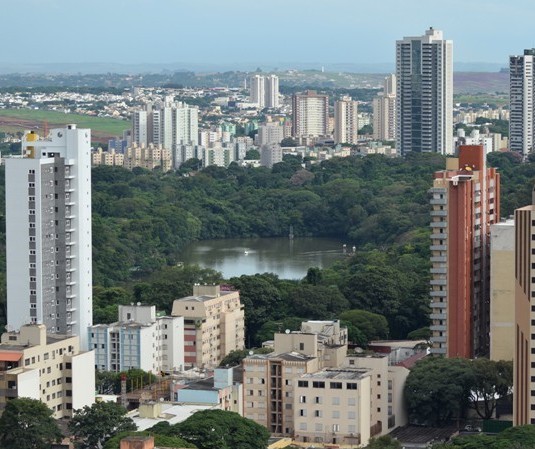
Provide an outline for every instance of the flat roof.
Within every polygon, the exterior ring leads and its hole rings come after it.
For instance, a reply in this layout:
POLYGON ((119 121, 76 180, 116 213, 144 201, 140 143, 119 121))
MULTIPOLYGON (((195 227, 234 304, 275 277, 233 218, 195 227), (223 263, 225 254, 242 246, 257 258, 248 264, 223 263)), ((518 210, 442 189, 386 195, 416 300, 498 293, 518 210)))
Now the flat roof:
POLYGON ((309 356, 296 352, 288 352, 284 353, 276 353, 260 354, 256 354, 246 357, 245 360, 250 359, 262 360, 273 359, 281 359, 287 361, 305 361, 315 359, 316 357, 309 356))
POLYGON ((189 301, 203 302, 208 301, 213 299, 231 294, 237 293, 237 291, 220 291, 220 295, 192 295, 181 298, 175 299, 174 301, 186 302, 189 301))
POLYGON ((167 403, 168 404, 162 404, 162 410, 161 415, 164 417, 152 418, 139 418, 139 411, 132 412, 126 415, 132 418, 139 432, 140 431, 146 430, 160 422, 168 422, 171 426, 185 420, 198 411, 213 409, 218 409, 218 407, 202 405, 181 405, 175 404, 175 405, 167 403))
POLYGON ((350 368, 345 369, 324 369, 320 371, 313 373, 308 373, 301 376, 301 379, 319 379, 342 380, 356 380, 361 379, 370 375, 371 370, 367 369, 357 368, 354 369, 350 368))

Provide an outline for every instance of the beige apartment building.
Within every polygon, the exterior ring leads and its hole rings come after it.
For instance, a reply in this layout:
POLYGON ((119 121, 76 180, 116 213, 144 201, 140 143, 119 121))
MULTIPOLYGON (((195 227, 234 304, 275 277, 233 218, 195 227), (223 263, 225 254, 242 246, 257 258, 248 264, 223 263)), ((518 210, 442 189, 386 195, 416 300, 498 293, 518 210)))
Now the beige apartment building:
POLYGON ((94 394, 95 376, 93 351, 80 352, 79 336, 64 336, 57 334, 47 334, 45 325, 40 324, 22 325, 19 332, 8 332, 1 335, 0 352, 0 412, 4 408, 7 401, 13 398, 24 397, 40 400, 54 412, 54 418, 71 417, 74 410, 79 409, 94 402, 94 394))
POLYGON ((224 289, 219 285, 205 285, 195 284, 193 288, 193 295, 175 300, 173 304, 172 316, 184 316, 184 361, 186 365, 190 364, 199 367, 216 367, 230 351, 244 349, 244 312, 238 291, 224 289))
POLYGON ((172 157, 171 150, 164 148, 160 145, 156 145, 151 143, 147 147, 134 145, 125 150, 123 166, 129 170, 131 170, 136 167, 139 167, 151 170, 158 168, 162 170, 162 172, 169 172, 172 168, 172 157))
POLYGON ((272 353, 264 355, 259 354, 250 356, 243 360, 244 416, 266 427, 273 435, 284 436, 291 436, 294 432, 294 393, 297 381, 303 374, 316 372, 319 368, 319 358, 295 352, 287 352, 285 353, 272 353))
POLYGON ((105 165, 108 166, 124 166, 124 155, 121 153, 119 153, 114 149, 105 152, 101 147, 91 153, 92 163, 93 166, 105 165))
POLYGON ((514 368, 513 417, 513 425, 520 425, 535 424, 535 299, 535 190, 534 188, 532 204, 515 210, 515 294, 514 303, 515 325, 515 350, 513 358, 514 368))
POLYGON ((515 228, 514 219, 491 225, 490 248, 490 339, 490 360, 513 360, 515 340, 515 310, 514 306, 515 288, 515 228))
POLYGON ((367 444, 370 437, 370 426, 371 408, 374 404, 371 395, 371 379, 370 370, 353 368, 328 368, 316 372, 304 374, 297 379, 294 400, 294 440, 301 442, 305 442, 354 445, 367 444))

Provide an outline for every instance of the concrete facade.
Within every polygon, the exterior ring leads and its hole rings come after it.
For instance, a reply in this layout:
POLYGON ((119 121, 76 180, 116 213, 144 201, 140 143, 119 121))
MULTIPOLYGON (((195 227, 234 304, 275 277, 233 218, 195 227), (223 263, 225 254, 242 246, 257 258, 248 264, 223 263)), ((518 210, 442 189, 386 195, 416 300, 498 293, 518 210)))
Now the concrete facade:
POLYGON ((491 271, 490 276, 490 359, 495 361, 504 360, 512 360, 514 356, 515 334, 515 277, 514 273, 515 263, 515 229, 514 220, 507 221, 491 225, 490 254, 491 271))
POLYGON ((175 300, 173 304, 172 315, 184 317, 184 358, 186 366, 190 364, 199 367, 215 367, 230 351, 244 349, 244 311, 241 303, 238 291, 224 290, 218 285, 203 285, 195 284, 193 288, 193 295, 175 300))
POLYGON ((486 168, 484 148, 480 146, 460 146, 458 158, 448 158, 446 170, 434 173, 431 203, 431 279, 430 284, 431 308, 432 352, 450 357, 472 358, 478 355, 485 355, 489 353, 490 307, 490 226, 498 221, 500 216, 500 178, 495 168, 486 168))
POLYGON ((327 95, 323 95, 311 90, 301 94, 294 94, 292 98, 292 133, 294 137, 299 138, 323 136, 329 134, 329 129, 328 125, 329 119, 329 103, 327 95))
POLYGON ((18 332, 10 332, 2 334, 0 346, 0 411, 4 408, 6 403, 10 398, 26 397, 43 401, 54 413, 54 418, 71 417, 74 410, 89 406, 94 402, 94 392, 95 376, 93 351, 80 352, 80 337, 55 334, 47 335, 45 325, 23 325, 18 332))
POLYGON ((118 321, 111 324, 98 324, 88 328, 88 335, 89 347, 95 351, 95 369, 99 370, 119 372, 137 368, 154 373, 180 371, 184 366, 184 317, 156 316, 155 306, 133 305, 129 306, 119 305, 118 321))
POLYGON ((90 148, 91 134, 89 129, 76 129, 76 125, 69 125, 65 128, 52 129, 47 137, 43 139, 33 132, 26 133, 22 139, 22 158, 10 158, 6 160, 6 241, 7 279, 7 313, 8 329, 15 330, 27 323, 45 323, 48 332, 80 336, 81 345, 84 349, 87 344, 86 328, 92 324, 92 261, 91 184, 91 161, 90 148))

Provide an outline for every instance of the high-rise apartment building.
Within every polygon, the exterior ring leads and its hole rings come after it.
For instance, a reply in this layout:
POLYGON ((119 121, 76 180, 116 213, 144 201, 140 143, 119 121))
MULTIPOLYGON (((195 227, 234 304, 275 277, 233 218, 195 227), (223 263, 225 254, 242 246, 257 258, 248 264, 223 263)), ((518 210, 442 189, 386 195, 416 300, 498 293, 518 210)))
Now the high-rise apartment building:
POLYGON ((535 91, 534 87, 535 53, 535 49, 526 49, 523 56, 510 56, 510 105, 509 134, 510 150, 519 152, 524 158, 533 150, 535 129, 534 98, 535 91))
POLYGON ((513 425, 535 424, 535 357, 533 353, 535 330, 535 198, 535 188, 532 194, 532 204, 515 210, 515 282, 514 315, 515 350, 513 358, 514 368, 513 419, 513 425))
POLYGON ((302 94, 294 94, 292 98, 292 130, 293 136, 299 138, 312 136, 314 137, 328 134, 329 108, 328 96, 323 94, 318 94, 316 91, 310 90, 302 94))
POLYGON ((437 152, 443 154, 451 154, 453 150, 453 73, 452 56, 453 44, 451 40, 444 40, 441 31, 430 28, 424 36, 408 37, 397 41, 396 46, 397 107, 396 148, 402 155, 412 151, 419 152, 437 152))
POLYGON ((150 144, 159 145, 168 150, 174 150, 183 144, 187 144, 198 145, 198 108, 189 106, 188 104, 181 102, 172 102, 172 98, 166 98, 165 103, 154 106, 148 103, 143 110, 134 111, 132 118, 132 143, 140 147, 146 147, 150 144))
POLYGON ((249 85, 250 99, 251 103, 257 104, 259 108, 279 108, 279 79, 277 75, 272 74, 265 76, 256 74, 250 77, 249 85))
POLYGON ((357 144, 358 140, 358 103, 349 97, 343 97, 343 98, 335 102, 334 115, 334 143, 342 143, 357 144))
POLYGON ((435 172, 433 186, 430 190, 431 195, 431 284, 432 353, 453 357, 471 358, 478 355, 488 354, 489 348, 490 292, 489 288, 490 280, 489 242, 490 226, 498 221, 500 216, 500 178, 495 168, 486 168, 484 148, 480 145, 459 147, 459 158, 447 158, 446 170, 435 172))
POLYGON ((375 140, 388 141, 396 141, 396 75, 391 74, 385 78, 384 83, 383 92, 373 99, 373 136, 375 140))
POLYGON ((273 122, 269 123, 266 123, 258 127, 258 132, 256 142, 259 145, 280 144, 284 137, 284 127, 278 122, 273 122))
POLYGON ((70 335, 79 335, 82 349, 87 348, 87 327, 92 324, 92 243, 91 220, 91 155, 90 151, 91 133, 89 129, 77 129, 75 125, 69 125, 65 128, 53 129, 46 138, 39 140, 37 135, 32 132, 25 134, 22 143, 23 157, 6 159, 6 207, 7 319, 10 330, 15 330, 26 324, 37 323, 46 325, 47 332, 70 335))
POLYGON ((267 76, 266 75, 265 84, 265 106, 268 108, 279 108, 279 79, 277 75, 272 74, 267 76))
POLYGON ((253 75, 250 79, 250 102, 257 104, 259 108, 265 108, 265 77, 257 74, 258 75, 253 75))
POLYGON ((230 351, 244 349, 244 311, 240 301, 239 292, 232 290, 224 290, 218 285, 203 285, 195 284, 193 288, 193 295, 175 300, 173 304, 172 316, 184 316, 184 363, 201 367, 215 367, 230 351))

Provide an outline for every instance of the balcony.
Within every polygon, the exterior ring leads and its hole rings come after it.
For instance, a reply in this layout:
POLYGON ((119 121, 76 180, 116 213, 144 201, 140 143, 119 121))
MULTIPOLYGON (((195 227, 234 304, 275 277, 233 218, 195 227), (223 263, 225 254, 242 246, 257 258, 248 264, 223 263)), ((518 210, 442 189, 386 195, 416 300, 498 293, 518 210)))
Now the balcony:
POLYGON ((430 227, 433 228, 446 228, 447 226, 447 222, 445 221, 434 221, 430 223, 430 227))
POLYGON ((433 279, 430 281, 430 285, 442 286, 446 286, 447 284, 447 279, 433 279))
POLYGON ((440 199, 441 198, 437 199, 434 198, 430 200, 430 204, 433 205, 446 205, 447 203, 447 199, 444 198, 440 199))
POLYGON ((445 245, 431 245, 430 248, 431 251, 445 251, 447 250, 447 246, 445 245))
POLYGON ((433 297, 446 297, 447 295, 447 290, 431 290, 430 292, 430 296, 433 297))
POLYGON ((431 309, 446 309, 447 307, 447 303, 445 302, 431 302, 430 305, 431 309))
POLYGON ((430 318, 433 319, 443 320, 447 319, 447 314, 443 313, 432 313, 431 315, 430 313, 430 318))
POLYGON ((447 239, 447 236, 449 236, 445 233, 432 233, 430 236, 431 239, 439 239, 437 240, 443 239, 447 239))
POLYGON ((447 272, 447 268, 443 267, 445 268, 431 268, 430 271, 431 274, 446 274, 447 272))

